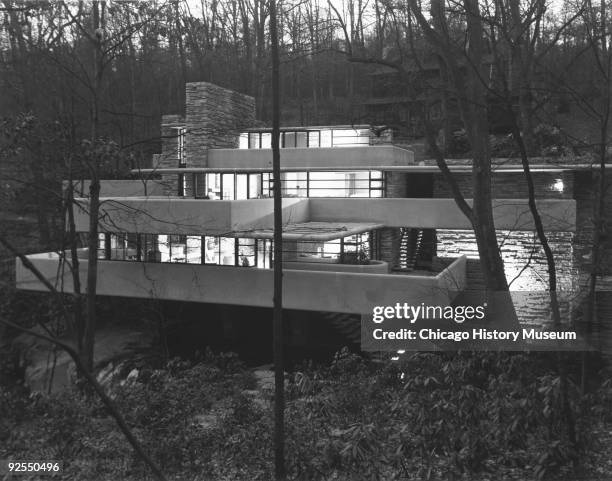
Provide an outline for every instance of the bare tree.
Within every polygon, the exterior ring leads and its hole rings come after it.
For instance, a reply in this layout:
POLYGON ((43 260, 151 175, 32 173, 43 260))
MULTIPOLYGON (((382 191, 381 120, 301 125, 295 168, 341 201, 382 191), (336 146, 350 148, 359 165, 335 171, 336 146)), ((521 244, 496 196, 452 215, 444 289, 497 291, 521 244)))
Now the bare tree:
MULTIPOLYGON (((106 393, 89 368, 84 364, 82 356, 73 346, 55 336, 41 320, 37 321, 45 334, 24 327, 1 318, 0 322, 4 325, 48 342, 67 353, 75 364, 78 372, 95 392, 117 424, 119 428, 133 448, 138 457, 149 467, 158 480, 165 481, 165 477, 157 465, 146 453, 134 435, 113 401, 106 393)), ((55 288, 25 255, 21 253, 10 243, 4 237, 0 236, 0 243, 21 260, 24 267, 31 271, 42 284, 50 291, 60 307, 66 322, 70 322, 68 311, 65 305, 62 293, 55 288)))
MULTIPOLYGON (((410 0, 410 8, 428 41, 435 47, 440 59, 448 73, 448 84, 456 98, 472 151, 473 166, 472 171, 473 205, 469 208, 459 195, 458 189, 452 189, 459 206, 470 221, 475 232, 483 274, 488 287, 495 291, 507 291, 508 287, 500 251, 497 243, 492 206, 491 177, 491 153, 488 139, 489 133, 485 89, 483 85, 486 47, 484 36, 483 25, 478 2, 474 0, 465 0, 462 5, 465 24, 465 44, 457 46, 452 36, 443 1, 433 1, 431 7, 432 26, 425 17, 419 4, 414 0, 410 0), (458 59, 464 59, 463 68, 459 65, 458 59)), ((448 170, 442 168, 443 174, 448 170)))

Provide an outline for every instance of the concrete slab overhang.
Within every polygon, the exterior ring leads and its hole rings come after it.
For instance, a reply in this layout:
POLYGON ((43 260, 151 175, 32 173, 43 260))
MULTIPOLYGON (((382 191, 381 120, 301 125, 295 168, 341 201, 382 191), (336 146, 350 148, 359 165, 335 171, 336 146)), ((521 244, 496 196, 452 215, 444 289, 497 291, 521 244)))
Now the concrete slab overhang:
MULTIPOLYGON (((273 199, 227 200, 210 200, 162 197, 131 197, 119 198, 101 198, 99 226, 101 231, 159 234, 191 234, 226 235, 236 231, 247 231, 271 227, 273 223, 273 199)), ((283 218, 296 222, 307 222, 309 217, 308 199, 292 198, 284 198, 282 203, 283 207, 283 218)), ((87 198, 76 200, 81 207, 75 210, 75 226, 77 231, 83 232, 88 231, 89 213, 87 198)))
MULTIPOLYGON (((389 165, 366 163, 347 166, 345 161, 340 165, 312 165, 306 169, 301 163, 293 165, 283 162, 281 166, 281 172, 308 171, 363 171, 372 170, 395 171, 410 173, 441 173, 439 167, 431 160, 415 162, 413 152, 396 146, 373 146, 370 148, 391 147, 408 152, 412 160, 406 164, 400 163, 389 165)), ((242 162, 238 165, 232 165, 228 164, 205 167, 170 168, 158 169, 132 169, 131 174, 138 176, 161 174, 181 174, 214 172, 221 173, 272 172, 271 164, 246 164, 242 162)), ((536 161, 529 166, 532 173, 551 173, 595 171, 599 169, 599 165, 585 162, 573 163, 540 163, 536 161)), ((493 164, 491 169, 493 173, 523 173, 523 167, 515 162, 499 162, 493 164)), ((451 172, 462 173, 470 173, 473 169, 471 161, 457 160, 448 161, 448 167, 451 172)), ((220 151, 222 156, 224 151, 256 152, 261 151, 267 152, 271 160, 271 149, 217 149, 210 152, 220 151)), ((318 149, 321 150, 339 150, 347 153, 349 148, 336 147, 332 149, 318 149)), ((282 153, 286 150, 318 150, 316 149, 283 149, 282 153)), ((356 147, 353 149, 364 149, 364 147, 356 147)), ((236 154, 240 156, 245 156, 248 154, 236 154)), ((607 165, 612 168, 612 163, 607 165)))
MULTIPOLYGON (((118 197, 101 199, 100 231, 160 234, 215 235, 252 237, 256 234, 265 239, 273 225, 273 199, 225 200, 210 200, 169 197, 118 197)), ((449 229, 472 229, 471 224, 452 199, 412 198, 283 198, 283 221, 285 226, 309 222, 343 224, 360 224, 370 229, 385 227, 403 227, 449 229)), ((492 202, 496 229, 523 231, 535 229, 526 199, 498 199, 492 202)), ((544 199, 536 202, 546 231, 573 232, 576 227, 576 201, 544 199)), ((78 203, 83 207, 75 212, 76 231, 85 232, 89 230, 88 200, 79 198, 78 203)))
MULTIPOLYGON (((300 169, 305 171, 312 170, 313 167, 324 168, 330 170, 352 170, 356 168, 376 170, 385 170, 385 167, 403 167, 414 163, 414 153, 409 150, 390 145, 380 145, 378 146, 351 147, 309 148, 290 148, 281 150, 281 161, 284 168, 300 169)), ((250 168, 254 167, 272 169, 272 149, 211 149, 208 153, 208 168, 232 167, 241 168, 250 168)))
MULTIPOLYGON (((391 145, 377 145, 375 146, 361 146, 306 148, 291 148, 281 149, 281 171, 347 171, 370 170, 400 170, 414 164, 414 151, 391 145)), ((178 169, 138 169, 132 170, 133 174, 138 175, 155 173, 168 174, 211 172, 272 172, 272 149, 210 149, 207 153, 207 167, 189 167, 178 169)))
MULTIPOLYGON (((318 241, 323 242, 342 238, 370 231, 384 227, 384 224, 370 222, 366 223, 356 222, 304 222, 300 223, 291 223, 283 225, 283 231, 282 236, 284 240, 313 241, 318 241)), ((274 230, 270 228, 268 229, 260 229, 248 231, 240 231, 232 232, 230 237, 239 237, 261 239, 273 239, 274 235, 274 230)))

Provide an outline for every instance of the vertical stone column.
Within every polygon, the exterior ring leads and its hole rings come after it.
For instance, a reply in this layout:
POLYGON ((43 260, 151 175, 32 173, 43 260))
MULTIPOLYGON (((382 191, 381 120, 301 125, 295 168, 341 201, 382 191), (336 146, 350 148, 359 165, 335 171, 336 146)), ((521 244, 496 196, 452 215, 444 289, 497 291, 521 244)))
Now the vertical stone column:
MULTIPOLYGON (((380 230, 379 247, 380 259, 388 263, 391 269, 399 266, 401 234, 400 228, 384 228, 380 230)), ((386 197, 391 198, 404 198, 408 196, 407 187, 407 174, 400 172, 385 172, 385 181, 386 197)))
MULTIPOLYGON (((185 126, 185 119, 178 115, 163 115, 161 126, 162 151, 159 156, 154 157, 154 163, 153 168, 157 169, 168 168, 178 168, 179 164, 178 139, 178 129, 185 126)), ((164 193, 167 195, 176 196, 178 191, 178 176, 174 174, 162 175, 162 183, 164 187, 164 193)))

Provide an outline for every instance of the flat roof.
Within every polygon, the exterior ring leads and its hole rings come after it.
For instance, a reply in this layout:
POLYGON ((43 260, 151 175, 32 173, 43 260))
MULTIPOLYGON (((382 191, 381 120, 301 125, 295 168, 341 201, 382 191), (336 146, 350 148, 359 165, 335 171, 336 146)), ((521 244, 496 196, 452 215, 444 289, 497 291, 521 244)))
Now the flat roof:
MULTIPOLYGON (((283 226, 282 240, 319 241, 328 241, 342 238, 384 227, 384 225, 376 223, 336 222, 306 222, 302 223, 291 223, 283 226)), ((274 229, 256 229, 245 231, 234 231, 223 236, 228 237, 253 238, 256 239, 273 239, 274 233, 274 229)))
MULTIPOLYGON (((357 124, 355 125, 340 125, 298 126, 286 126, 280 127, 280 132, 287 131, 296 131, 319 130, 357 130, 370 129, 372 125, 368 124, 357 124)), ((266 126, 261 127, 250 127, 242 130, 241 133, 256 132, 264 132, 272 131, 272 127, 266 126)))
MULTIPOLYGON (((337 172, 374 171, 389 171, 423 173, 439 173, 440 170, 437 165, 409 165, 399 166, 383 165, 355 166, 348 165, 344 166, 332 166, 328 167, 314 166, 307 168, 303 167, 287 167, 281 168, 281 172, 337 172)), ((199 173, 262 173, 273 172, 270 167, 239 168, 229 167, 199 168, 192 167, 187 168, 132 169, 131 174, 176 174, 199 173)), ((580 170, 590 170, 599 168, 599 164, 533 164, 529 166, 531 172, 558 172, 580 170)), ((523 172, 522 166, 516 164, 512 165, 495 165, 491 166, 493 172, 523 172)), ((455 165, 449 164, 450 172, 472 172, 472 164, 465 164, 455 165)))
MULTIPOLYGON (((172 168, 150 169, 132 169, 131 174, 177 174, 200 173, 271 173, 272 169, 268 167, 242 168, 223 167, 215 167, 211 168, 172 168)), ((373 170, 380 171, 398 171, 406 170, 406 166, 389 166, 379 165, 377 166, 344 166, 322 167, 319 166, 306 168, 304 166, 298 167, 281 168, 281 172, 341 172, 369 171, 373 170)))

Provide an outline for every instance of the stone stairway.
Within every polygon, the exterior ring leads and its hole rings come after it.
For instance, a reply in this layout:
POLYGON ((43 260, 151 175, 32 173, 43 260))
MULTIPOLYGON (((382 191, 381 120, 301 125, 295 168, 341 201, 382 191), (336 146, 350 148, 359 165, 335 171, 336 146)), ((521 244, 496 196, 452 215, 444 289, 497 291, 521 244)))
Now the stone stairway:
POLYGON ((423 232, 421 229, 407 228, 402 228, 401 231, 399 264, 401 269, 412 270, 415 268, 423 236, 423 232))

